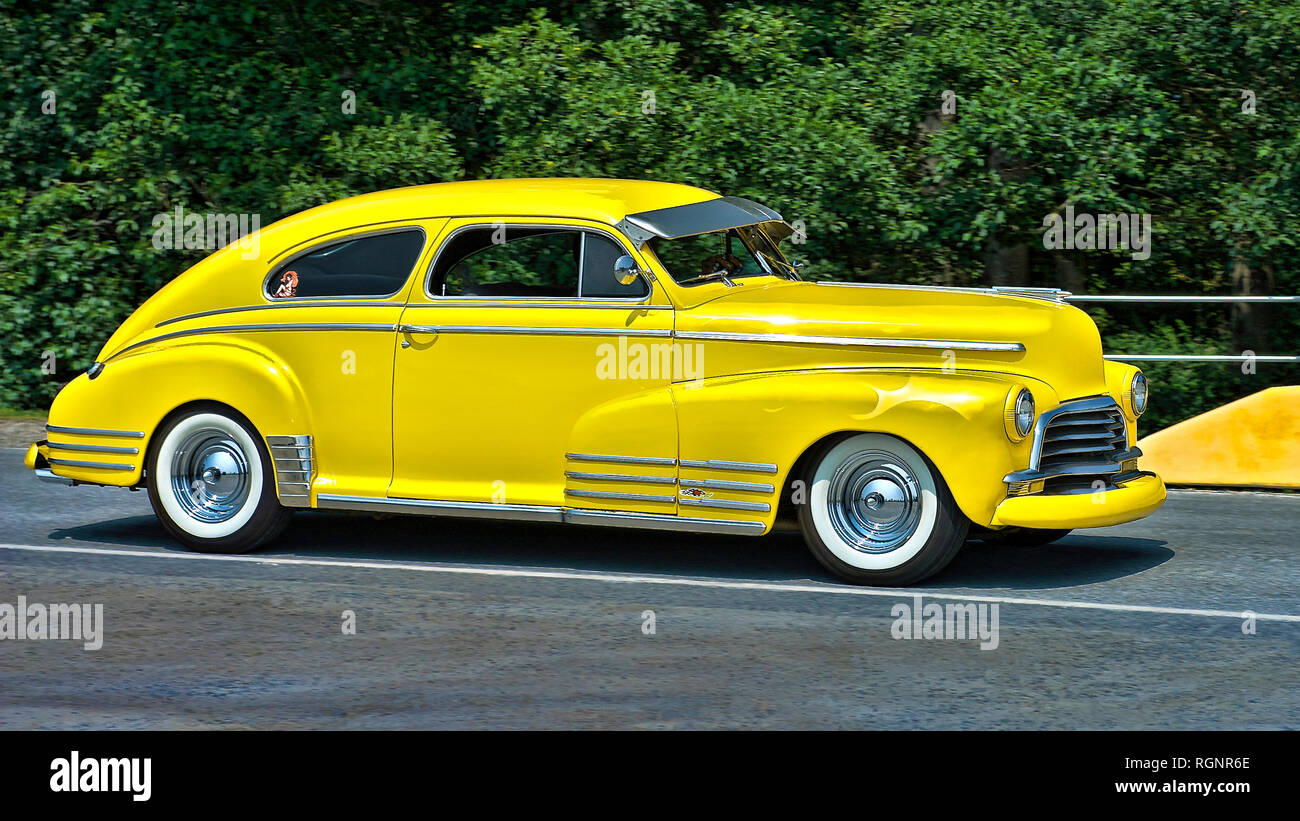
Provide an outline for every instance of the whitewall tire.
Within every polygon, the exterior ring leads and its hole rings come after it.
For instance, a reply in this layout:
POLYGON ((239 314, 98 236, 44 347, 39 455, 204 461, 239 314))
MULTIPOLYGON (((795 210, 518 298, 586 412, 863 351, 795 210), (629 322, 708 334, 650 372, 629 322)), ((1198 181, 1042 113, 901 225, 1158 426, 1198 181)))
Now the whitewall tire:
POLYGON ((246 552, 275 537, 287 524, 291 513, 280 506, 274 487, 274 475, 268 454, 261 438, 243 418, 219 406, 201 406, 171 418, 156 432, 147 457, 147 486, 154 511, 170 534, 191 548, 206 552, 246 552))
POLYGON ((858 583, 894 586, 912 584, 939 572, 955 556, 965 538, 969 522, 958 509, 941 475, 919 451, 900 439, 882 434, 862 433, 829 442, 812 455, 805 479, 809 497, 798 509, 799 522, 809 548, 822 564, 844 579, 858 583))

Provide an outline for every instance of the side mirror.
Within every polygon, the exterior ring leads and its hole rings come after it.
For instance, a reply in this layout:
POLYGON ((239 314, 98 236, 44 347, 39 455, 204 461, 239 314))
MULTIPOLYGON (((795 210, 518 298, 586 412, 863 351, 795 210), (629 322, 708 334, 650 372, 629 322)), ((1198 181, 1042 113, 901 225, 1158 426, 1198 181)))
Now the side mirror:
POLYGON ((629 285, 636 281, 637 277, 642 273, 633 257, 625 254, 621 256, 614 262, 613 271, 615 277, 621 285, 629 285))

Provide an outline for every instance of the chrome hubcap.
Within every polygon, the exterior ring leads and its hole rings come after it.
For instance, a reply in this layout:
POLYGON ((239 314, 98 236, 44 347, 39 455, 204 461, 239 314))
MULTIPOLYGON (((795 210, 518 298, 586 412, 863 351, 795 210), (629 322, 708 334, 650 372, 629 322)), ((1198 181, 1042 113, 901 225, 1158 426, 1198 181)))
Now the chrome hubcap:
POLYGON ((239 444, 225 432, 213 427, 191 433, 176 451, 172 460, 172 489, 175 497, 188 515, 199 521, 213 523, 226 521, 242 509, 249 496, 251 479, 248 460, 239 444))
POLYGON ((827 499, 831 522, 837 534, 854 549, 868 553, 885 553, 900 547, 915 533, 920 519, 921 501, 919 484, 912 472, 901 459, 884 451, 866 451, 851 456, 840 465, 831 478, 827 499))

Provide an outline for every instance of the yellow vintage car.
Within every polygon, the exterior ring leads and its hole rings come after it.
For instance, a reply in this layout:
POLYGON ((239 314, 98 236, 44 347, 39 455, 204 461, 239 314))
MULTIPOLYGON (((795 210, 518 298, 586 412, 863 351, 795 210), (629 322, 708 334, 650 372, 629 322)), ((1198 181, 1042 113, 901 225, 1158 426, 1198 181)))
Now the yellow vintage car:
POLYGON ((166 530, 194 550, 245 552, 276 538, 299 508, 472 517, 759 536, 783 517, 796 518, 816 559, 849 582, 887 585, 913 584, 944 568, 968 536, 1031 543, 1051 542, 1072 528, 1112 525, 1148 515, 1165 499, 1161 478, 1140 469, 1135 426, 1147 403, 1147 382, 1137 368, 1104 360, 1095 323, 1055 293, 804 281, 779 246, 793 231, 777 212, 757 203, 679 184, 591 179, 462 181, 377 192, 307 210, 216 252, 163 287, 120 326, 89 369, 62 389, 49 412, 48 439, 30 446, 25 463, 46 481, 145 488, 166 530))

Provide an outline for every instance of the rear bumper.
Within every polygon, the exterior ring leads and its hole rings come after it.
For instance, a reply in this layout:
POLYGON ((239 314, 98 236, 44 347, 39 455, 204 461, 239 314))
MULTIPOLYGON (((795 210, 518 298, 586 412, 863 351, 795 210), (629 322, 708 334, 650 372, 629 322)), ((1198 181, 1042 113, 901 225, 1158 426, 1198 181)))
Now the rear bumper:
POLYGON ((991 526, 1013 526, 1041 529, 1050 529, 1100 527, 1123 523, 1145 517, 1160 507, 1166 496, 1164 483, 1156 474, 1148 473, 1136 477, 1108 490, 1073 494, 1038 494, 1008 498, 999 504, 994 513, 991 526))
POLYGON ((56 475, 51 469, 47 459, 48 449, 46 440, 29 445, 24 457, 24 464, 26 468, 33 471, 38 479, 44 482, 71 486, 75 484, 74 480, 56 475))

